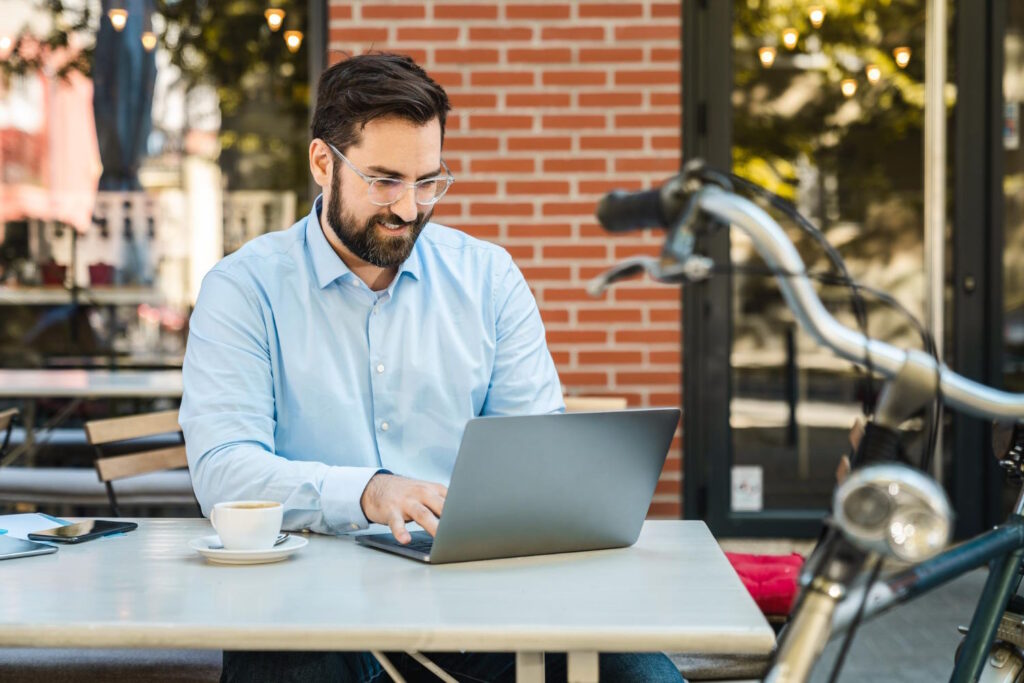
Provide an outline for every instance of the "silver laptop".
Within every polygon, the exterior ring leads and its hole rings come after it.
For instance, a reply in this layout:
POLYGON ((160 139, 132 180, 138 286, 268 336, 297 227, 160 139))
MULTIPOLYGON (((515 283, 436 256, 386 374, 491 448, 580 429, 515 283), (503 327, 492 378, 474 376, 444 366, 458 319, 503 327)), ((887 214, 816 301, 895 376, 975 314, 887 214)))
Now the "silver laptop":
POLYGON ((412 532, 413 540, 407 545, 400 544, 391 533, 356 535, 358 543, 433 564, 623 547, 636 543, 680 417, 680 411, 674 407, 615 411, 504 417, 481 417, 467 422, 435 539, 424 531, 412 532))

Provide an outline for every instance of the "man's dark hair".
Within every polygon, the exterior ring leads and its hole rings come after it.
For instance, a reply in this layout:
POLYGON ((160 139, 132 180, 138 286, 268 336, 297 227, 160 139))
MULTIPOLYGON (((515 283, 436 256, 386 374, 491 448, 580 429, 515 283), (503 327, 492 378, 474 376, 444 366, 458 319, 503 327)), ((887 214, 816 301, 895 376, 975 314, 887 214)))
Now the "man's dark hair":
POLYGON ((351 145, 360 143, 363 126, 375 119, 388 116, 396 116, 423 126, 435 118, 439 119, 443 141, 447 111, 451 108, 445 90, 408 56, 390 53, 369 53, 348 58, 325 70, 319 80, 316 104, 311 126, 312 136, 332 143, 343 152, 351 145))

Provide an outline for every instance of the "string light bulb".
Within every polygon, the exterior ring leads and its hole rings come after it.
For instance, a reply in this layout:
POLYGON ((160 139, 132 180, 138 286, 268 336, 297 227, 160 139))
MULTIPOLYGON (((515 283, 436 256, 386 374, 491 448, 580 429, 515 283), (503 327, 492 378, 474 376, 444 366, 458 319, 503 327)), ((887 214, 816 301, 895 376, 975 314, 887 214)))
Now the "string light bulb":
POLYGON ((148 52, 152 52, 156 46, 157 42, 157 36, 151 31, 145 31, 141 37, 141 42, 144 48, 148 52))
POLYGON ((295 53, 300 49, 303 38, 303 34, 301 31, 293 30, 289 30, 284 33, 284 37, 287 48, 291 53, 295 53))
POLYGON ((128 14, 127 10, 119 8, 108 10, 108 16, 115 31, 120 32, 125 28, 127 22, 128 14))
POLYGON ((896 63, 899 68, 905 68, 909 63, 911 56, 911 49, 906 46, 901 46, 893 49, 893 55, 896 63))
POLYGON ((851 78, 841 80, 840 88, 843 95, 848 98, 853 96, 857 90, 857 81, 851 78))
POLYGON ((814 28, 820 28, 823 24, 826 14, 826 10, 824 6, 820 5, 813 5, 808 8, 809 20, 814 28))
POLYGON ((9 50, 12 47, 13 43, 11 36, 4 35, 0 37, 0 51, 5 52, 9 50))
POLYGON ((784 30, 782 34, 782 42, 787 49, 792 50, 796 47, 799 36, 797 29, 791 27, 784 30))
POLYGON ((279 8, 268 8, 264 13, 267 23, 271 31, 275 32, 279 30, 283 24, 284 19, 286 14, 285 11, 279 8))
POLYGON ((880 80, 881 74, 880 68, 875 64, 868 64, 865 68, 866 77, 869 83, 876 84, 880 80))
POLYGON ((776 48, 769 46, 766 46, 759 48, 758 53, 759 60, 764 68, 771 68, 774 63, 777 53, 776 48))

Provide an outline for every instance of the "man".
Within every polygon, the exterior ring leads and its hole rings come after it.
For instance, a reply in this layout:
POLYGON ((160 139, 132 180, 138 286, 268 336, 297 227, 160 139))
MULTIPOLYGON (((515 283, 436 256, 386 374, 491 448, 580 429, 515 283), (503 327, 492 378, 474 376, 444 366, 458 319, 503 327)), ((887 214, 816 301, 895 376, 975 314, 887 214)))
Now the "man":
MULTIPOLYGON (((310 171, 322 191, 310 214, 290 229, 258 238, 222 261, 205 277, 192 319, 184 368, 185 391, 180 415, 196 494, 205 512, 222 499, 272 499, 284 503, 284 527, 334 534, 365 528, 372 522, 387 524, 400 542, 411 540, 404 523, 412 521, 435 533, 465 422, 476 416, 557 412, 565 408, 537 306, 518 268, 503 249, 429 221, 433 207, 454 180, 440 156, 449 102, 443 89, 409 58, 388 53, 352 57, 326 70, 320 80, 309 151, 310 171)), ((382 668, 369 653, 225 653, 224 680, 386 680, 382 668)), ((433 655, 441 666, 468 680, 500 680, 515 677, 512 655, 433 655)), ((632 671, 636 680, 651 680, 651 671, 676 671, 662 655, 605 656, 600 665, 612 675, 632 671)), ((413 678, 425 670, 401 655, 397 663, 413 678)))

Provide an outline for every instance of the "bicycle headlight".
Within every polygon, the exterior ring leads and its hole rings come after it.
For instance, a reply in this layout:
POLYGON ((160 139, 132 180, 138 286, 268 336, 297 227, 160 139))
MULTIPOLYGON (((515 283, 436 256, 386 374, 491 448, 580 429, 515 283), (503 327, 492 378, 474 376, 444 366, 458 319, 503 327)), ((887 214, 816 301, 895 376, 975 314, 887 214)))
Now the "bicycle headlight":
POLYGON ((864 549, 916 563, 930 558, 942 550, 949 541, 952 528, 952 510, 945 493, 939 484, 922 472, 898 463, 882 463, 867 466, 854 471, 835 492, 833 510, 835 522, 849 539, 864 549))

